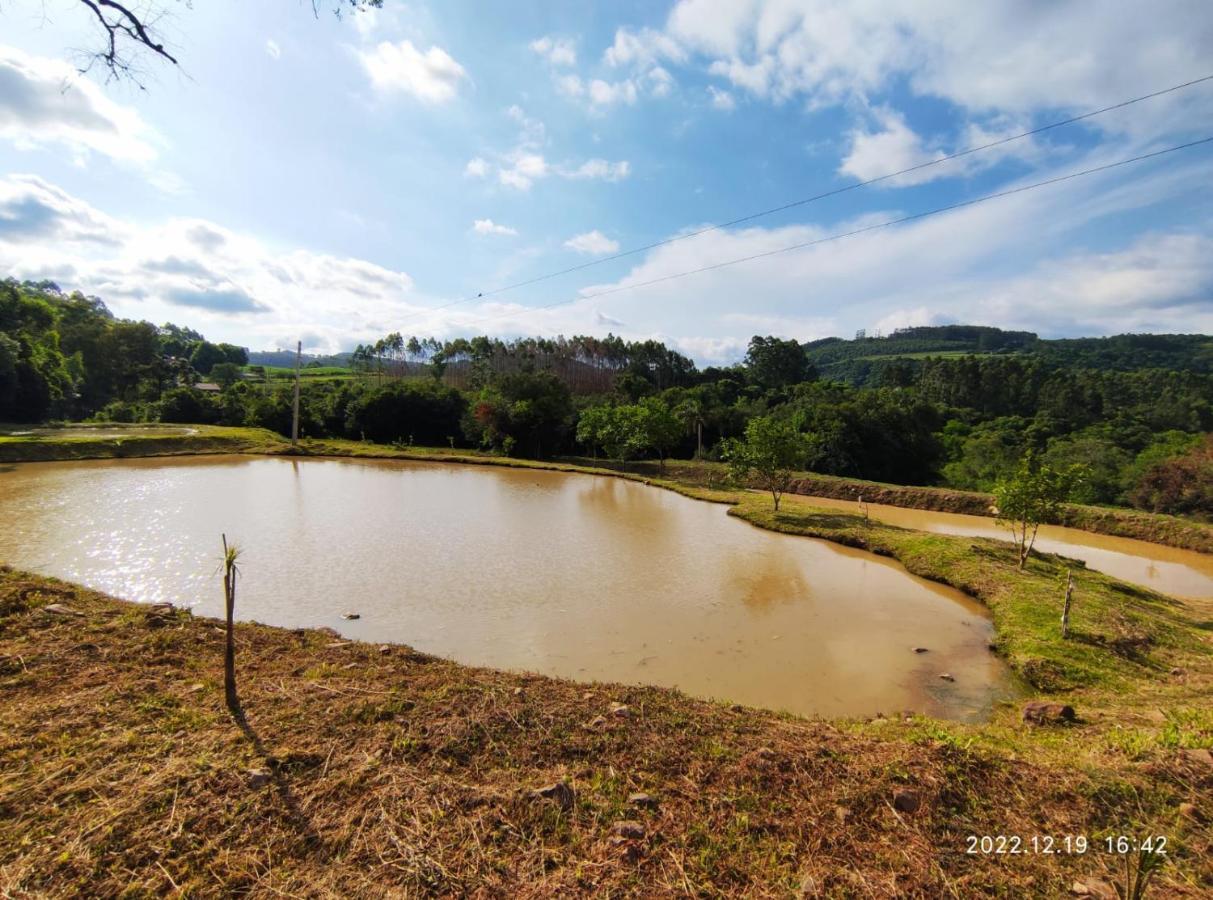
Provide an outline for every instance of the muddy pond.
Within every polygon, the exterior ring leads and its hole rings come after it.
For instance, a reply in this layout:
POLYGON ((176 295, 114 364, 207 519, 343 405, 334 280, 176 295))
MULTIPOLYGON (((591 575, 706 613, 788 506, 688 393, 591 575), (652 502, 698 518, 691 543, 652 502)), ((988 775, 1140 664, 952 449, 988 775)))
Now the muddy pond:
POLYGON ((624 480, 545 471, 385 461, 230 457, 17 464, 0 470, 0 562, 82 583, 126 599, 187 605, 200 615, 221 616, 220 533, 243 547, 237 617, 282 626, 329 626, 356 640, 399 643, 465 663, 575 678, 677 687, 690 694, 805 714, 859 716, 908 710, 961 720, 982 720, 997 699, 1014 693, 1008 670, 987 647, 993 632, 985 608, 957 591, 912 576, 894 562, 825 542, 766 532, 726 515, 726 508, 624 480))

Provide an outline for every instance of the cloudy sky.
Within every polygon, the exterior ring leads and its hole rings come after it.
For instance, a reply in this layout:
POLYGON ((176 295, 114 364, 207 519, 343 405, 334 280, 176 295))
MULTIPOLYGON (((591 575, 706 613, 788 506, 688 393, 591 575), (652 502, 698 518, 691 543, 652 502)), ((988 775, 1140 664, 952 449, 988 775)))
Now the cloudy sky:
POLYGON ((75 71, 98 38, 79 0, 12 0, 0 6, 0 272, 96 293, 122 316, 192 325, 211 337, 262 349, 294 344, 329 352, 394 331, 422 335, 615 333, 668 340, 703 363, 734 360, 754 332, 809 339, 938 322, 976 322, 1066 336, 1138 331, 1213 331, 1213 144, 837 240, 825 238, 1213 135, 1213 81, 742 224, 666 242, 723 222, 897 171, 1031 128, 1213 74, 1213 7, 1206 0, 898 3, 869 0, 699 0, 581 3, 398 2, 339 21, 295 0, 168 2, 160 25, 180 69, 144 59, 143 89, 75 71), (673 279, 666 277, 805 243, 807 247, 673 279), (572 272, 503 290, 575 266, 572 272))

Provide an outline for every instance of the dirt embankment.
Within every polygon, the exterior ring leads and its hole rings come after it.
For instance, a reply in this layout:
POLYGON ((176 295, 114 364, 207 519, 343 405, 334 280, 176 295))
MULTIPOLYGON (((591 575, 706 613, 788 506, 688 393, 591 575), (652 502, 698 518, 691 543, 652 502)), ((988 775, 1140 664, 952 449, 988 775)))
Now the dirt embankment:
POLYGON ((1119 859, 1103 852, 1099 835, 1136 827, 1169 834, 1173 851, 1155 896, 1198 898, 1213 888, 1208 827, 1197 822, 1213 801, 1213 766, 1177 753, 1161 756, 1146 765, 1071 766, 1030 761, 974 747, 962 727, 897 716, 867 725, 836 725, 690 699, 670 690, 573 682, 466 667, 411 651, 346 641, 324 633, 241 624, 237 630, 242 716, 233 716, 222 704, 222 627, 181 611, 139 607, 58 582, 0 568, 0 892, 8 896, 124 896, 180 893, 191 896, 603 896, 1064 896, 1076 882, 1107 891, 1120 876, 1119 859), (971 853, 969 836, 1089 836, 1088 853, 971 853))

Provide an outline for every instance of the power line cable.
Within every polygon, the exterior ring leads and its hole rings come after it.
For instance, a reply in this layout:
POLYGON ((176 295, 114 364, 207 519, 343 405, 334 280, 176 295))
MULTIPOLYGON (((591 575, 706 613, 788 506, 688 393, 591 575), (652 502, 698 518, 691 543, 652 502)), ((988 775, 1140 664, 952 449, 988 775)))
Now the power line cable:
POLYGON ((715 231, 731 227, 893 179, 1042 133, 1086 120, 1213 80, 1213 73, 1179 84, 976 146, 869 179, 749 214, 682 234, 625 250, 607 256, 465 297, 434 307, 410 317, 419 317, 480 299, 484 299, 564 275, 573 273, 715 231))
POLYGON ((531 307, 495 316, 474 318, 473 323, 518 316, 640 288, 726 267, 769 257, 830 242, 964 208, 1113 169, 1213 142, 1213 136, 1212 136, 1052 178, 917 213, 883 221, 845 232, 834 234, 763 252, 721 262, 632 284, 623 285, 539 306, 531 307))

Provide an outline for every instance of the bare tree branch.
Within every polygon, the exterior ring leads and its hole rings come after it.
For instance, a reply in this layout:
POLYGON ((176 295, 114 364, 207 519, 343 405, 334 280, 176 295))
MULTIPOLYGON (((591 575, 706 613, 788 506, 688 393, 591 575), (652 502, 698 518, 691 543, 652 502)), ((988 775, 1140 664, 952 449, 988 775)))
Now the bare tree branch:
MULTIPOLYGON (((137 51, 149 51, 157 57, 173 65, 179 65, 179 59, 168 50, 155 24, 165 10, 152 6, 146 11, 126 5, 118 0, 78 0, 95 19, 103 33, 103 47, 90 53, 88 64, 81 68, 81 73, 86 72, 97 62, 103 63, 111 78, 132 80, 140 86, 138 73, 134 67, 137 51)), ((324 8, 332 6, 334 14, 340 18, 343 13, 382 7, 384 0, 310 0, 314 15, 318 16, 324 8)), ((183 0, 188 7, 190 0, 183 0)))

